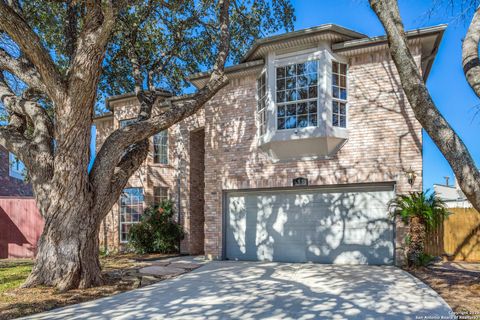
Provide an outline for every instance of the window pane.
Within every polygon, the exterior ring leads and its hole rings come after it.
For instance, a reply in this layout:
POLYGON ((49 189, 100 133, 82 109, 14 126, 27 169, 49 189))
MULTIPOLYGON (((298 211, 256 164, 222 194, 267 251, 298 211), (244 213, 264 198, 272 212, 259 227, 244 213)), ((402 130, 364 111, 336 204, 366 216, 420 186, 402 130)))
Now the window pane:
POLYGON ((278 118, 277 123, 277 128, 280 129, 285 129, 285 118, 278 118))
POLYGON ((295 101, 297 96, 297 94, 296 90, 287 90, 287 94, 286 99, 287 102, 291 101, 295 101))
POLYGON ((332 109, 333 113, 338 113, 338 103, 337 101, 333 101, 332 103, 333 107, 332 109))
POLYGON ((307 91, 307 89, 305 88, 300 88, 302 89, 298 89, 297 94, 298 92, 298 97, 299 99, 297 100, 304 100, 308 98, 307 91))
POLYGON ((312 86, 313 85, 317 85, 317 82, 318 78, 317 73, 312 73, 314 74, 309 74, 308 77, 308 84, 312 86))
POLYGON ((285 90, 285 79, 279 79, 281 80, 277 80, 277 90, 285 90))
POLYGON ((154 163, 167 164, 168 164, 168 130, 164 130, 154 136, 154 163))
POLYGON ((286 88, 289 89, 295 89, 296 87, 296 78, 286 78, 286 88))
POLYGON ((303 116, 298 116, 298 127, 307 127, 308 125, 308 116, 306 115, 301 115, 303 116))
POLYGON ((309 73, 315 73, 316 75, 317 71, 317 61, 308 61, 310 62, 306 62, 306 71, 309 73))
POLYGON ((286 120, 285 124, 285 128, 288 129, 296 128, 296 117, 294 116, 292 117, 287 117, 286 120))
POLYGON ((297 105, 297 113, 298 115, 303 114, 307 114, 308 112, 307 107, 307 103, 300 103, 298 104, 297 105))
POLYGON ((305 87, 307 86, 309 82, 307 81, 309 81, 307 77, 303 75, 297 78, 297 84, 298 88, 305 87))
POLYGON ((285 107, 283 104, 282 106, 278 106, 277 111, 277 116, 281 117, 285 116, 285 107))
POLYGON ((306 69, 305 64, 297 64, 296 67, 296 74, 299 75, 304 74, 306 69))
POLYGON ((338 126, 338 116, 337 114, 333 114, 333 117, 332 122, 333 126, 338 126))
POLYGON ((346 117, 344 116, 340 116, 340 127, 344 127, 345 129, 346 125, 346 117))
POLYGON ((286 94, 285 91, 278 91, 276 95, 277 99, 277 103, 280 103, 285 102, 285 98, 286 94))
POLYGON ((286 106, 287 111, 287 115, 295 115, 296 113, 296 106, 295 104, 291 104, 286 106))
POLYGON ((316 114, 313 114, 309 115, 309 126, 317 126, 317 116, 316 114))
POLYGON ((291 66, 286 66, 286 75, 287 77, 291 77, 295 75, 295 69, 296 71, 295 65, 289 65, 291 66))
POLYGON ((308 103, 309 113, 317 113, 317 102, 315 101, 311 101, 308 103))
POLYGON ((336 61, 332 61, 332 70, 334 73, 338 73, 339 68, 338 67, 338 63, 336 61))
POLYGON ((284 78, 285 76, 285 67, 278 67, 276 70, 276 75, 277 79, 284 78))
POLYGON ((309 92, 308 94, 309 98, 317 98, 317 90, 318 90, 316 86, 314 87, 309 87, 309 92))

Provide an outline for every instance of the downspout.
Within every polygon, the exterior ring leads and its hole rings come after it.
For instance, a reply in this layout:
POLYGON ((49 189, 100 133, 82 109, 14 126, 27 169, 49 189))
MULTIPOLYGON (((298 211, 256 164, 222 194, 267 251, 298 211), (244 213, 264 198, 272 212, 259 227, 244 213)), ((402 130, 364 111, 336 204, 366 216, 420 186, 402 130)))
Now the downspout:
MULTIPOLYGON (((180 226, 181 224, 181 163, 180 165, 181 161, 179 157, 178 161, 177 180, 177 222, 180 226)), ((181 253, 181 239, 179 239, 178 242, 179 253, 181 253)))

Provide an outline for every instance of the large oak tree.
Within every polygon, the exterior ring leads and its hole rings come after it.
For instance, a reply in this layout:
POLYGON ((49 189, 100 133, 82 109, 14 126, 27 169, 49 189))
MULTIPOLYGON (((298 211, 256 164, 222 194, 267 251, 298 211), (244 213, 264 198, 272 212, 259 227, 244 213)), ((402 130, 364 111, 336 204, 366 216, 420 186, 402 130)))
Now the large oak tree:
MULTIPOLYGON (((370 0, 370 5, 380 20, 387 34, 389 49, 400 78, 403 89, 417 119, 445 157, 452 169, 458 181, 460 188, 476 210, 480 212, 480 172, 463 141, 439 111, 435 104, 421 75, 409 47, 405 35, 403 23, 399 11, 397 0, 370 0)), ((480 36, 480 8, 477 8, 465 38, 462 49, 463 55, 463 67, 466 79, 476 95, 480 97, 480 65, 478 51, 480 36)))
POLYGON ((90 0, 42 1, 0 0, 0 98, 6 112, 7 122, 0 126, 0 144, 13 153, 25 164, 38 206, 45 221, 45 228, 39 242, 37 258, 33 269, 24 286, 51 285, 63 290, 78 287, 84 288, 101 284, 102 280, 98 254, 98 235, 101 222, 118 198, 129 178, 146 158, 150 136, 195 113, 219 90, 228 83, 224 70, 231 48, 233 62, 261 33, 292 28, 293 10, 286 0, 258 1, 224 0, 90 0), (91 128, 95 105, 107 95, 135 90, 141 107, 135 123, 115 131, 105 140, 89 172, 91 128), (173 97, 159 102, 157 87, 179 93, 185 87, 187 74, 207 67, 212 70, 207 86, 181 99, 173 97), (152 116, 153 103, 165 106, 164 112, 152 116))

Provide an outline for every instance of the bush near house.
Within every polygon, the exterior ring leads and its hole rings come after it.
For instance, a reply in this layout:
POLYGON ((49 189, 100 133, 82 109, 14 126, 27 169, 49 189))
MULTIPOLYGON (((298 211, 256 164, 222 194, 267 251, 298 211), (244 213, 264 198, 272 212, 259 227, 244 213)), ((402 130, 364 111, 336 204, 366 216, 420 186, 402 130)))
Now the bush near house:
POLYGON ((449 213, 445 206, 445 204, 434 192, 430 193, 428 190, 425 192, 413 192, 406 195, 399 195, 390 202, 389 206, 394 216, 399 216, 408 227, 408 232, 406 238, 406 253, 408 266, 418 266, 426 264, 426 261, 431 260, 424 252, 427 232, 436 228, 442 223, 444 218, 448 216, 449 213))
POLYGON ((183 227, 174 220, 175 212, 173 208, 173 202, 169 200, 161 202, 160 206, 149 206, 144 212, 139 223, 132 226, 129 232, 129 246, 136 252, 141 254, 148 253, 171 253, 179 251, 179 243, 184 237, 183 227))

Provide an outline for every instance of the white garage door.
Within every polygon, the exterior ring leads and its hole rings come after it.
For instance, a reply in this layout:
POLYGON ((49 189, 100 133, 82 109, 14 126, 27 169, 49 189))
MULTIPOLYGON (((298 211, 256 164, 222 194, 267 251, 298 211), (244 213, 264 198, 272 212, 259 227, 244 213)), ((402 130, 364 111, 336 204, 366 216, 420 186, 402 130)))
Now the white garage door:
POLYGON ((249 260, 295 262, 311 262, 345 264, 392 264, 394 255, 394 228, 392 220, 388 214, 388 201, 394 197, 393 186, 377 186, 373 187, 345 187, 333 189, 320 188, 299 190, 231 192, 227 194, 226 209, 226 228, 225 232, 226 258, 232 260, 249 260))

